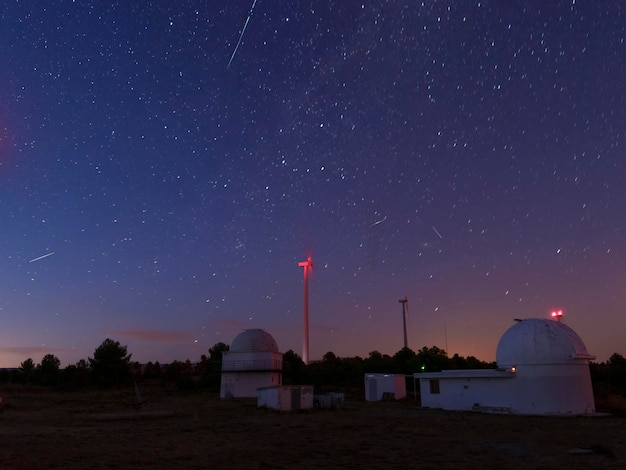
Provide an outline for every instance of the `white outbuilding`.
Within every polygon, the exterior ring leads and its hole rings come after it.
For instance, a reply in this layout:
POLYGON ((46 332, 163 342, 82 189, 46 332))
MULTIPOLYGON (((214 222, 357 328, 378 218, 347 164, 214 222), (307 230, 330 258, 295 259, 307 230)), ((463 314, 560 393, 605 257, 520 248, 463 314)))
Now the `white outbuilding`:
POLYGON ((276 341, 270 334, 261 329, 247 329, 240 333, 233 341, 228 351, 223 353, 220 394, 220 398, 245 397, 257 397, 257 389, 264 387, 269 387, 281 385, 282 377, 282 367, 283 355, 279 351, 276 341))
POLYGON ((314 405, 314 389, 312 385, 281 385, 283 386, 262 387, 257 390, 257 406, 282 411, 296 411, 312 409, 314 405))
POLYGON ((588 362, 596 357, 589 354, 581 338, 567 325, 559 321, 540 319, 521 319, 505 332, 498 343, 496 357, 497 368, 484 370, 453 370, 434 373, 416 373, 413 378, 419 381, 422 407, 439 408, 450 410, 459 410, 536 415, 568 415, 591 414, 595 412, 595 406, 588 362))
POLYGON ((387 397, 398 400, 406 398, 406 375, 399 374, 365 373, 365 397, 366 401, 381 401, 387 397))

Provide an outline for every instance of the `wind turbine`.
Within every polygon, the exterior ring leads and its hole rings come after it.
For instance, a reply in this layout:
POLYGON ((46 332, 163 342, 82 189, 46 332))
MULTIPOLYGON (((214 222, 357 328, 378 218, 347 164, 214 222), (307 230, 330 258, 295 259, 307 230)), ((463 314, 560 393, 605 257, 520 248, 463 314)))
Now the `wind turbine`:
POLYGON ((404 297, 404 298, 397 301, 402 304, 403 331, 404 347, 404 348, 408 348, 407 337, 407 329, 406 322, 408 314, 408 299, 406 295, 406 293, 404 297))
POLYGON ((309 355, 309 337, 308 304, 308 274, 313 265, 312 260, 310 255, 306 261, 299 262, 298 266, 303 268, 304 272, 304 317, 303 340, 303 349, 302 358, 304 363, 308 365, 309 355))

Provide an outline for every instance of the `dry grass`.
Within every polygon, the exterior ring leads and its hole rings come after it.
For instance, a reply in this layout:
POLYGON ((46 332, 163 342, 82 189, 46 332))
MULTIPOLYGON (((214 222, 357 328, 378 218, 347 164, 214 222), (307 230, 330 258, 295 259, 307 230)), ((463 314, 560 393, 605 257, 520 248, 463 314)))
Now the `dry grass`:
POLYGON ((283 413, 257 408, 255 400, 222 400, 206 393, 169 393, 157 386, 142 388, 142 395, 149 401, 139 413, 127 406, 132 399, 132 390, 64 392, 12 387, 0 389, 5 409, 0 415, 0 468, 4 469, 197 468, 293 469, 322 468, 396 469, 418 468, 626 468, 626 419, 620 417, 586 418, 556 418, 489 415, 419 409, 413 401, 370 403, 349 399, 344 409, 283 413))

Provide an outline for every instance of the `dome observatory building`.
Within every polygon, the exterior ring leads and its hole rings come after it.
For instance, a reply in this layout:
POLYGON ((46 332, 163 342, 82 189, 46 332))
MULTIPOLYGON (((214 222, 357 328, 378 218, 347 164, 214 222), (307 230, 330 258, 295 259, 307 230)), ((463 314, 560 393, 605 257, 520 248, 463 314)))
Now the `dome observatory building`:
POLYGON ((596 357, 588 353, 582 340, 570 327, 559 321, 543 319, 520 319, 502 335, 497 347, 496 358, 497 368, 481 370, 451 370, 434 373, 415 373, 414 378, 419 383, 423 407, 458 410, 535 415, 570 415, 591 414, 595 412, 595 406, 588 362, 596 357))
POLYGON ((229 351, 224 352, 222 358, 222 367, 220 393, 220 398, 243 397, 257 397, 257 388, 281 385, 283 355, 279 351, 276 341, 270 334, 261 329, 247 329, 237 335, 230 346, 229 351))

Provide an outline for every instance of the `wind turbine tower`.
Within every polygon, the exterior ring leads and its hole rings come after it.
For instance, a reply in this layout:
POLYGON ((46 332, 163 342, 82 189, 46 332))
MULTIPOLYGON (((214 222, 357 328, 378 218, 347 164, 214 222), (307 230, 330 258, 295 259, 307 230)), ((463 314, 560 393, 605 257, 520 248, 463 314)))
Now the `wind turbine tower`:
POLYGON ((313 265, 310 255, 307 260, 302 262, 298 262, 298 266, 304 268, 304 316, 303 339, 303 345, 302 358, 304 363, 308 365, 309 355, 309 332, 308 309, 308 277, 309 271, 313 265))
POLYGON ((404 347, 404 348, 408 348, 407 337, 407 330, 406 321, 408 313, 408 299, 406 295, 405 295, 403 299, 398 300, 398 302, 402 304, 403 331, 404 347))

